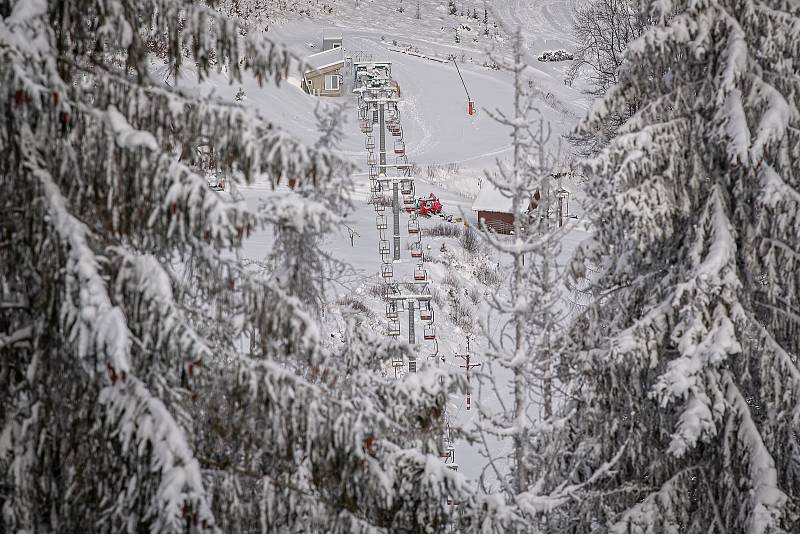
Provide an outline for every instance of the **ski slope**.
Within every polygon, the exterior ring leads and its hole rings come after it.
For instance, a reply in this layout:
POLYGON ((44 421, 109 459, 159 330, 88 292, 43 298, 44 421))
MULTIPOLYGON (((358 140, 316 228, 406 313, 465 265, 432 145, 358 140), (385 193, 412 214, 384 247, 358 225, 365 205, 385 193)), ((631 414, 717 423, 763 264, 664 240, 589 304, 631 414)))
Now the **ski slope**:
MULTIPOLYGON (((399 15, 391 2, 362 2, 363 10, 340 1, 338 15, 329 20, 290 21, 270 28, 269 37, 285 44, 300 57, 319 51, 323 31, 336 23, 343 36, 345 53, 392 61, 392 76, 400 84, 403 100, 399 105, 407 154, 422 172, 416 178, 417 196, 438 195, 448 213, 464 216, 469 223, 477 223, 470 207, 484 173, 493 169, 498 159, 506 158, 511 150, 509 130, 490 117, 490 112, 510 112, 513 99, 512 74, 483 67, 489 46, 496 58, 507 57, 507 37, 473 40, 465 37, 458 45, 442 27, 453 19, 426 2, 423 7, 433 12, 421 21, 413 18, 413 5, 399 15), (465 90, 453 63, 440 63, 392 51, 394 41, 437 57, 457 56, 464 81, 479 113, 468 116, 465 90), (425 183, 428 167, 458 169, 438 176, 433 183, 425 183), (307 43, 317 43, 312 50, 307 43)), ((301 91, 299 71, 278 86, 269 83, 261 87, 253 78, 232 85, 223 73, 213 76, 203 88, 231 101, 240 89, 245 93, 241 102, 307 144, 318 138, 314 108, 335 105, 347 106, 350 122, 344 126, 345 137, 339 149, 342 156, 355 162, 361 170, 354 175, 353 212, 347 215, 346 225, 358 233, 352 244, 346 228, 330 236, 325 246, 332 256, 350 264, 350 274, 330 287, 330 303, 345 295, 354 295, 368 303, 374 312, 362 322, 378 332, 387 328, 382 302, 366 294, 369 286, 380 283, 380 259, 374 209, 366 203, 369 195, 364 137, 357 126, 355 97, 349 94, 339 98, 316 98, 301 91)), ((533 60, 525 74, 536 94, 542 116, 554 130, 550 150, 557 151, 559 136, 570 131, 589 106, 577 87, 563 85, 566 64, 540 63, 533 60)), ((559 29, 569 27, 574 0, 552 0, 532 7, 526 2, 496 2, 494 8, 504 27, 525 24, 523 35, 531 48, 529 62, 543 48, 570 47, 570 36, 559 29)), ((453 372, 462 372, 455 354, 464 350, 466 332, 451 323, 446 313, 436 312, 440 356, 453 372)), ((435 287, 448 275, 455 275, 466 290, 489 291, 470 275, 468 265, 454 271, 435 261, 425 263, 435 287)), ((465 475, 477 480, 486 464, 476 445, 456 444, 456 461, 465 475)), ((459 246, 453 238, 422 238, 432 260, 461 261, 453 249, 459 246)), ((259 260, 269 255, 274 237, 258 231, 245 242, 243 257, 259 260)), ((293 195, 289 189, 272 190, 268 184, 256 182, 239 189, 253 208, 269 195, 293 195)), ((451 397, 448 413, 454 426, 470 427, 477 410, 466 411, 463 395, 451 397)), ((587 233, 575 230, 563 242, 562 258, 567 258, 587 233)), ((409 259, 403 238, 404 259, 395 265, 395 271, 410 274, 416 262, 409 259)), ((485 392, 483 399, 474 391, 473 402, 496 410, 498 402, 485 392)), ((333 312, 322 327, 333 336, 338 335, 337 315, 333 312)), ((507 370, 494 368, 492 372, 503 390, 509 381, 507 370)), ((489 315, 485 304, 476 308, 476 323, 489 315)), ((484 361, 479 355, 483 347, 479 339, 473 345, 474 361, 484 361)), ((442 223, 437 218, 421 221, 421 227, 442 223)), ((488 446, 500 451, 506 445, 493 441, 488 446)), ((562 149, 561 162, 569 160, 568 151, 562 149)), ((575 190, 579 184, 564 184, 575 190)), ((194 83, 188 78, 177 83, 194 83)), ((408 219, 401 217, 401 228, 408 219)))

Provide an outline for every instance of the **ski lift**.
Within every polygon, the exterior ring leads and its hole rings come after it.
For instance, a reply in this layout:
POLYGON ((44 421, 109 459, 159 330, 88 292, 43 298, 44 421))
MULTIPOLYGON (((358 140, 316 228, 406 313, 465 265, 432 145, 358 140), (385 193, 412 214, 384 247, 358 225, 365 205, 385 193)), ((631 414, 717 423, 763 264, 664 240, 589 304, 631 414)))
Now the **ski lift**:
POLYGON ((396 301, 391 301, 386 303, 386 319, 398 319, 398 309, 396 301))
POLYGON ((393 292, 392 284, 388 281, 382 285, 381 291, 381 295, 382 299, 386 300, 393 292))
POLYGON ((408 233, 411 234, 419 234, 420 232, 419 221, 415 219, 413 219, 408 221, 408 233))
POLYGON ((383 255, 387 255, 390 254, 390 245, 388 241, 389 240, 380 240, 379 243, 379 253, 383 255))
POLYGON ((406 154, 405 153, 405 145, 403 141, 401 140, 397 140, 394 144, 394 150, 395 154, 402 155, 406 154))
POLYGON ((371 135, 367 135, 366 137, 365 146, 366 144, 366 149, 370 151, 374 150, 375 146, 375 144, 374 137, 371 135))
POLYGON ((396 368, 401 367, 404 365, 404 361, 402 357, 397 356, 393 355, 392 358, 392 366, 396 368))
POLYGON ((421 243, 417 242, 415 242, 411 244, 411 256, 414 258, 421 258, 423 254, 422 250, 421 243))
POLYGON ((367 112, 366 107, 362 106, 360 106, 358 110, 358 118, 363 121, 366 120, 367 116, 367 112))
POLYGON ((387 229, 387 220, 386 215, 378 215, 376 218, 376 226, 378 230, 383 230, 387 229))
POLYGON ((399 125, 398 127, 392 130, 391 131, 391 132, 394 137, 398 137, 402 138, 402 129, 399 125))
POLYGON ((414 189, 412 180, 401 180, 400 186, 401 194, 406 195, 413 195, 414 189))
POLYGON ((370 121, 366 120, 362 120, 361 122, 360 120, 360 128, 363 134, 364 133, 368 133, 372 131, 372 124, 370 121))
POLYGON ((436 338, 435 327, 431 324, 425 326, 424 330, 424 334, 423 336, 425 340, 434 341, 436 338))
POLYGON ((370 152, 368 156, 368 165, 374 166, 377 165, 377 160, 376 156, 374 152, 370 152))
POLYGON ((421 266, 417 266, 414 272, 414 280, 417 281, 426 281, 427 279, 427 271, 420 265, 421 266))
POLYGON ((400 324, 399 320, 388 320, 388 336, 400 336, 400 324))
POLYGON ((411 373, 416 373, 417 371, 417 362, 414 360, 410 360, 408 363, 408 371, 411 373))
POLYGON ((381 273, 383 278, 391 278, 393 277, 393 273, 392 264, 388 263, 382 265, 382 268, 381 273))
POLYGON ((433 321, 433 311, 430 305, 429 301, 420 301, 420 306, 419 315, 421 321, 433 321))
POLYGON ((374 206, 376 213, 383 213, 385 210, 385 206, 381 197, 376 195, 371 200, 374 206))
POLYGON ((378 172, 377 165, 370 165, 368 170, 369 178, 372 180, 376 179, 378 175, 378 172))

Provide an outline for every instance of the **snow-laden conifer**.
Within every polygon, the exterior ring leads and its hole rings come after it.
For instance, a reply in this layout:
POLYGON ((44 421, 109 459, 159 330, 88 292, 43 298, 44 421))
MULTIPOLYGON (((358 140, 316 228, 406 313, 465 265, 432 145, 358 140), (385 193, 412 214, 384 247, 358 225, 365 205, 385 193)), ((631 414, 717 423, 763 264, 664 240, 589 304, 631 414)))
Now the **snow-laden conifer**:
POLYGON ((304 146, 244 107, 163 83, 151 73, 151 61, 160 57, 177 76, 184 63, 195 64, 201 82, 212 68, 224 68, 237 84, 245 70, 261 81, 284 79, 294 60, 286 50, 202 3, 150 0, 11 1, 0 4, 0 104, 5 113, 0 133, 0 211, 0 503, 3 525, 11 531, 306 531, 343 532, 420 531, 453 521, 447 495, 458 501, 462 524, 491 526, 504 519, 504 506, 476 498, 459 475, 444 468, 427 444, 452 382, 434 372, 413 375, 404 381, 385 383, 354 362, 376 361, 384 352, 409 350, 368 339, 335 351, 322 345, 318 326, 305 303, 283 285, 238 261, 238 248, 252 231, 282 225, 295 231, 325 233, 336 220, 345 199, 340 186, 350 167, 324 146, 304 146), (279 210, 250 209, 237 194, 237 182, 254 179, 293 186, 279 210), (223 195, 209 188, 196 149, 201 143, 213 150, 215 171, 229 177, 230 192, 223 195), (238 350, 247 335, 256 341, 250 351, 238 350))
POLYGON ((594 239, 578 250, 573 266, 578 277, 587 263, 601 267, 593 283, 594 301, 570 330, 575 354, 570 366, 573 398, 544 448, 551 468, 527 502, 540 511, 563 503, 563 512, 550 516, 560 529, 572 532, 711 532, 786 533, 800 530, 800 441, 800 373, 798 369, 798 266, 800 218, 800 79, 796 76, 800 45, 800 10, 795 2, 742 1, 648 2, 649 13, 658 23, 629 45, 617 84, 597 103, 584 126, 594 128, 635 100, 641 105, 591 165, 589 192, 597 201, 594 239))
POLYGON ((533 456, 531 445, 539 420, 550 417, 553 404, 553 353, 562 324, 564 304, 561 297, 559 268, 556 263, 561 233, 555 221, 555 185, 549 168, 553 158, 546 152, 551 130, 535 106, 535 97, 527 89, 524 55, 520 34, 517 30, 512 46, 513 54, 510 62, 499 63, 514 75, 515 89, 513 106, 510 112, 497 111, 492 113, 495 119, 510 129, 513 154, 510 162, 498 161, 498 172, 486 174, 486 187, 492 187, 509 200, 513 222, 508 236, 495 233, 495 228, 482 222, 481 235, 486 243, 498 256, 507 282, 489 297, 490 312, 484 324, 488 347, 487 356, 492 379, 489 389, 495 396, 499 411, 489 410, 490 402, 479 403, 482 420, 480 429, 496 440, 508 441, 509 457, 504 458, 487 445, 488 466, 502 483, 507 497, 512 503, 515 496, 526 491, 533 482, 539 460, 533 456))

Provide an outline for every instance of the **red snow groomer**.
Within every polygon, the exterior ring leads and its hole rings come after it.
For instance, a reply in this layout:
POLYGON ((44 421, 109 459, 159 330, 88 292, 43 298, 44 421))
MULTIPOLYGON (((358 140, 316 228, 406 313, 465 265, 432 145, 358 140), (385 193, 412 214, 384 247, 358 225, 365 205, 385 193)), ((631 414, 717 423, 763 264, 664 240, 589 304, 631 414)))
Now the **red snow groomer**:
POLYGON ((438 199, 432 192, 428 198, 418 198, 418 211, 419 215, 427 217, 440 214, 442 210, 442 205, 439 199, 438 199))

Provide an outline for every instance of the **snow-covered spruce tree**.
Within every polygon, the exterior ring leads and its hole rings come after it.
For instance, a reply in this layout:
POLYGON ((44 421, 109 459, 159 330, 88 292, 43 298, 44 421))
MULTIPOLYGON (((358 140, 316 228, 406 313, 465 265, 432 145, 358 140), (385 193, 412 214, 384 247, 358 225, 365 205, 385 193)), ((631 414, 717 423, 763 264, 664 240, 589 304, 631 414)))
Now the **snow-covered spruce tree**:
MULTIPOLYGON (((520 33, 518 29, 512 41, 512 59, 510 63, 497 60, 501 67, 513 73, 515 90, 512 114, 496 111, 492 118, 511 129, 513 155, 510 162, 498 162, 498 173, 486 173, 486 181, 511 203, 511 213, 515 213, 511 236, 498 236, 494 229, 482 223, 480 234, 488 246, 500 256, 507 275, 502 290, 492 294, 489 301, 490 311, 484 325, 488 345, 487 360, 499 369, 491 371, 495 381, 490 388, 496 394, 501 410, 496 413, 479 404, 482 430, 502 439, 512 439, 512 458, 493 458, 489 465, 496 469, 495 475, 502 480, 509 499, 526 490, 533 479, 530 444, 532 428, 541 417, 549 417, 552 405, 551 344, 557 341, 556 333, 560 325, 560 307, 559 274, 555 259, 558 253, 559 230, 550 218, 554 195, 546 147, 551 132, 535 106, 535 97, 528 91, 524 71, 527 67, 520 33), (500 465, 506 465, 509 471, 504 473, 500 465), (509 383, 503 379, 510 372, 509 383)), ((486 455, 493 455, 496 451, 485 450, 486 455)))
POLYGON ((787 533, 800 531, 800 335, 800 318, 797 314, 800 242, 800 83, 796 72, 800 49, 800 6, 789 2, 725 1, 717 2, 650 2, 651 13, 661 21, 629 46, 618 83, 595 107, 586 124, 593 127, 634 98, 642 105, 591 165, 590 194, 598 199, 595 239, 578 250, 574 264, 578 275, 586 261, 603 267, 594 280, 595 299, 571 330, 576 357, 571 363, 573 401, 547 443, 552 470, 536 490, 550 497, 527 496, 532 509, 566 504, 563 515, 551 515, 558 531, 640 533, 681 532, 686 534, 713 532, 787 533))
MULTIPOLYGON (((263 274, 272 277, 288 296, 298 298, 305 308, 317 316, 322 314, 325 302, 325 292, 328 280, 340 278, 346 267, 320 247, 321 239, 333 226, 342 224, 342 213, 350 210, 349 194, 352 190, 352 183, 346 168, 342 168, 336 180, 326 182, 323 187, 300 187, 296 180, 289 180, 290 189, 297 192, 272 195, 266 199, 262 208, 270 216, 276 239, 268 261, 269 271, 263 274), (304 202, 296 202, 299 195, 304 202)), ((348 111, 347 106, 341 105, 327 109, 315 108, 315 114, 321 135, 315 145, 317 149, 331 150, 337 148, 341 141, 348 111)))
MULTIPOLYGON (((292 60, 287 52, 222 16, 204 4, 156 0, 0 1, 0 101, 5 116, 0 132, 0 213, 0 514, 8 531, 138 531, 167 532, 203 530, 318 531, 424 531, 450 521, 449 494, 458 501, 462 524, 493 525, 499 508, 472 496, 462 479, 426 452, 427 431, 438 419, 450 382, 430 372, 390 385, 374 382, 352 362, 372 361, 384 351, 406 349, 366 342, 350 346, 350 360, 322 348, 316 325, 300 302, 270 280, 241 266, 235 252, 251 230, 272 225, 281 214, 262 213, 210 189, 204 177, 194 172, 197 140, 208 140, 220 171, 236 180, 258 178, 275 184, 294 180, 298 203, 308 202, 302 190, 336 188, 336 173, 347 167, 323 147, 305 147, 243 107, 165 85, 151 75, 149 51, 157 51, 176 72, 185 60, 197 65, 201 80, 207 76, 212 59, 238 84, 245 68, 260 80, 284 78, 292 60), (239 340, 252 331, 260 337, 252 357, 239 353, 239 340), (336 386, 324 375, 333 360, 343 375, 336 386), (212 415, 227 414, 216 429, 212 415)), ((338 195, 318 208, 320 221, 332 221, 338 195)))

